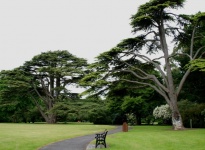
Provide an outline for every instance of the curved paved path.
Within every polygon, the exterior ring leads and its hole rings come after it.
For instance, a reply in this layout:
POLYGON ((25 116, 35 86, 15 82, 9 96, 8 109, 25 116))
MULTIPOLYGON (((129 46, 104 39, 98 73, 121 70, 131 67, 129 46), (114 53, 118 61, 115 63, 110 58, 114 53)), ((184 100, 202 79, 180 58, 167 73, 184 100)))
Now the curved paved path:
MULTIPOLYGON (((86 150, 87 145, 93 140, 95 139, 95 134, 91 134, 93 135, 88 135, 80 137, 70 139, 61 141, 59 142, 53 143, 39 149, 40 150, 86 150)), ((122 126, 118 126, 116 129, 110 130, 108 131, 108 135, 111 134, 122 131, 122 126)))

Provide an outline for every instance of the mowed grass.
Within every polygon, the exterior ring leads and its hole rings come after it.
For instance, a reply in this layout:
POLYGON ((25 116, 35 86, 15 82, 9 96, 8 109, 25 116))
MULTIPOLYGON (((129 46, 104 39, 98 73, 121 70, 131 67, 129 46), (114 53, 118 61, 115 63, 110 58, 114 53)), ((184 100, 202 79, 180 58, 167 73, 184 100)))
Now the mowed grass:
POLYGON ((105 129, 113 129, 114 127, 115 126, 100 125, 86 124, 82 123, 55 124, 16 124, 4 123, 0 123, 0 150, 36 150, 43 146, 54 142, 63 140, 84 135, 93 134, 104 130, 105 129))
POLYGON ((174 131, 171 126, 136 126, 127 132, 122 132, 107 136, 107 142, 108 146, 107 150, 205 150, 205 129, 188 129, 181 131, 174 131))
MULTIPOLYGON (((205 129, 188 129, 181 131, 174 131, 171 126, 135 126, 127 132, 121 132, 107 136, 106 141, 108 145, 107 150, 163 150, 205 150, 205 129)), ((115 126, 97 125, 80 123, 56 124, 53 125, 49 124, 14 124, 0 123, 0 150, 36 150, 45 145, 58 141, 71 138, 89 134, 92 134, 103 131, 105 129, 113 129, 115 126)))

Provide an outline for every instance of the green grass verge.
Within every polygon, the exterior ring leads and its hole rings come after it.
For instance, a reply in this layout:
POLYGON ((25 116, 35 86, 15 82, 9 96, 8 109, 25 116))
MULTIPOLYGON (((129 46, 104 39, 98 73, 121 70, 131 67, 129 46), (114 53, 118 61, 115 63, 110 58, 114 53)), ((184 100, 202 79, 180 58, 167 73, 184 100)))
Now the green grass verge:
POLYGON ((135 127, 127 132, 122 132, 107 136, 106 141, 108 145, 108 146, 107 150, 204 150, 205 148, 205 129, 188 129, 181 131, 176 131, 172 130, 172 127, 168 126, 135 126, 135 127))
POLYGON ((0 150, 36 150, 41 147, 50 143, 63 140, 84 135, 93 134, 104 130, 105 129, 113 129, 114 127, 112 126, 87 124, 83 123, 79 123, 57 124, 16 124, 4 123, 0 123, 0 150))

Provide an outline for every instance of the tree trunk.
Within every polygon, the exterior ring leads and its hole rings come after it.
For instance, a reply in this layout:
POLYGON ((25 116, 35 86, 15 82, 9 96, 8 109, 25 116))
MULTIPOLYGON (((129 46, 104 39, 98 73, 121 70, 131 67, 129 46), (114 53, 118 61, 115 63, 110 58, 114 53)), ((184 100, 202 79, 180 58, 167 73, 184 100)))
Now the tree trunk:
POLYGON ((141 117, 137 117, 137 119, 135 120, 137 120, 136 124, 139 125, 141 125, 141 117))
POLYGON ((172 100, 172 103, 170 107, 172 112, 172 123, 174 130, 183 130, 184 128, 183 121, 177 105, 177 104, 176 100, 174 103, 172 100))
POLYGON ((51 124, 52 124, 56 123, 56 115, 52 114, 44 115, 46 114, 42 115, 46 122, 46 123, 51 124))
POLYGON ((136 113, 135 117, 136 115, 136 123, 137 125, 141 125, 141 115, 138 113, 136 113))
POLYGON ((182 118, 177 105, 177 94, 175 90, 176 89, 174 84, 172 72, 169 54, 165 33, 164 24, 163 20, 161 20, 161 25, 159 25, 160 41, 164 55, 164 58, 166 70, 168 84, 167 86, 168 90, 167 95, 169 98, 168 103, 171 109, 172 113, 172 123, 174 130, 180 130, 184 129, 183 122, 182 118))
POLYGON ((56 115, 52 114, 49 114, 48 116, 48 120, 46 122, 50 124, 52 124, 56 123, 56 115))
POLYGON ((42 116, 45 120, 46 122, 50 124, 55 123, 56 123, 56 115, 52 114, 47 114, 49 115, 46 114, 38 103, 36 99, 35 101, 34 97, 33 99, 38 109, 42 116))

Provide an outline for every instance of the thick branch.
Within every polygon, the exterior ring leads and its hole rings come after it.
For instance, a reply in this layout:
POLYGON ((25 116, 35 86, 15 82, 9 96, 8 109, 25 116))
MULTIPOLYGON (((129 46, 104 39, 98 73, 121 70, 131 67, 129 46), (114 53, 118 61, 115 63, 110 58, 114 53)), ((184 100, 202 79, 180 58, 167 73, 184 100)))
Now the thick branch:
POLYGON ((189 57, 190 60, 192 60, 191 56, 186 53, 175 53, 175 54, 168 57, 169 58, 179 55, 183 55, 189 57))
POLYGON ((47 87, 46 87, 44 82, 42 78, 40 79, 42 87, 45 93, 49 98, 54 99, 54 98, 49 91, 47 87))
POLYGON ((144 61, 152 63, 156 68, 157 70, 158 68, 158 70, 161 74, 166 86, 168 86, 168 82, 165 74, 162 70, 160 66, 152 60, 146 56, 142 55, 136 54, 136 56, 144 60, 144 61))
POLYGON ((36 88, 37 87, 33 84, 34 89, 38 96, 43 100, 46 105, 48 105, 48 103, 47 99, 46 99, 43 97, 41 95, 36 88))
POLYGON ((164 56, 160 56, 162 57, 155 58, 151 61, 156 61, 161 59, 165 57, 164 56))
POLYGON ((120 79, 127 82, 140 84, 144 85, 149 86, 159 93, 159 94, 163 96, 167 102, 168 103, 170 103, 170 101, 165 92, 162 90, 151 84, 137 81, 134 81, 126 79, 120 79))
POLYGON ((202 49, 205 48, 205 46, 203 46, 199 48, 195 54, 193 58, 193 60, 196 59, 197 56, 202 49))
POLYGON ((31 95, 31 96, 37 107, 41 114, 44 118, 48 118, 47 117, 43 111, 40 105, 35 98, 31 95))
POLYGON ((196 27, 195 25, 192 33, 191 41, 190 50, 190 55, 192 59, 193 53, 193 48, 194 42, 194 38, 196 27))
MULTIPOLYGON (((131 53, 136 57, 138 57, 147 62, 148 62, 152 63, 161 74, 166 86, 168 86, 168 82, 165 74, 162 70, 160 66, 148 57, 143 55, 131 53)), ((149 75, 145 73, 145 72, 138 68, 135 68, 135 67, 131 65, 126 62, 119 60, 117 61, 122 62, 128 65, 129 66, 139 70, 140 72, 146 75, 149 75)), ((130 52, 122 52, 127 55, 128 54, 130 54, 130 52)), ((124 55, 121 57, 120 57, 121 59, 124 55)), ((165 88, 164 90, 166 91, 165 88)))
POLYGON ((184 75, 181 80, 177 90, 177 94, 176 92, 177 96, 178 96, 183 86, 186 79, 190 73, 191 72, 191 68, 189 68, 184 75))
MULTIPOLYGON (((131 73, 138 78, 144 80, 150 80, 154 82, 161 88, 165 91, 168 92, 168 89, 163 85, 162 85, 156 77, 157 76, 147 74, 146 77, 141 76, 135 73, 134 71, 130 70, 119 70, 125 72, 130 72, 131 73)), ((140 70, 139 67, 138 69, 140 70)))
POLYGON ((144 35, 146 36, 150 34, 150 33, 154 33, 156 35, 154 36, 159 36, 159 34, 155 31, 153 30, 144 35))

